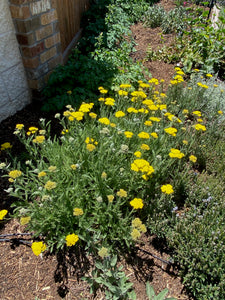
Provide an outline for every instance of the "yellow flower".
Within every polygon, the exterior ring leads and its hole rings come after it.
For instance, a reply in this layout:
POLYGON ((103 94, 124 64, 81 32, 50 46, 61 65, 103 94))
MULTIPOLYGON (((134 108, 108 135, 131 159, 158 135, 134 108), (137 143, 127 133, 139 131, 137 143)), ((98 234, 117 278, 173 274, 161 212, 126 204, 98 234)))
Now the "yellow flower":
POLYGON ((133 107, 129 107, 127 110, 128 113, 138 113, 138 110, 133 107))
POLYGON ((140 151, 137 151, 133 154, 137 157, 140 158, 142 155, 140 151))
POLYGON ((96 114, 92 112, 88 114, 90 115, 89 116, 93 119, 97 118, 97 114, 96 114))
POLYGON ((136 219, 132 220, 132 227, 137 228, 138 228, 142 225, 142 221, 138 218, 134 218, 136 219))
POLYGON ((114 198, 114 196, 112 195, 107 195, 108 200, 111 204, 113 202, 114 198))
POLYGON ((128 92, 127 91, 119 90, 118 93, 120 96, 127 96, 128 94, 128 92))
POLYGON ((103 259, 108 256, 108 249, 104 247, 103 247, 98 251, 98 255, 103 259))
POLYGON ((188 145, 188 141, 187 140, 183 140, 183 144, 188 145))
POLYGON ((211 74, 206 74, 207 77, 213 77, 213 75, 211 74))
POLYGON ((149 139, 150 137, 150 135, 146 132, 140 132, 138 135, 139 138, 145 139, 149 139))
POLYGON ((38 173, 38 178, 46 176, 46 172, 42 171, 38 173))
POLYGON ((66 94, 71 95, 72 93, 72 91, 70 90, 66 92, 68 93, 66 94))
POLYGON ((3 219, 6 215, 8 212, 9 211, 4 209, 0 211, 0 220, 4 220, 3 219))
POLYGON ((93 108, 94 104, 95 103, 82 103, 79 109, 79 112, 83 112, 83 113, 87 112, 91 112, 89 111, 93 108))
POLYGON ((148 120, 146 120, 144 124, 144 125, 148 126, 152 126, 152 121, 148 120))
POLYGON ((9 177, 13 179, 15 179, 21 176, 22 174, 22 172, 18 170, 14 170, 9 172, 9 177))
POLYGON ((117 111, 115 114, 116 119, 117 118, 124 117, 125 115, 126 114, 122 111, 117 111))
POLYGON ((57 185, 56 182, 51 181, 47 181, 44 187, 44 188, 48 190, 52 190, 52 189, 56 188, 57 185))
POLYGON ((120 87, 122 89, 130 88, 132 86, 129 84, 121 84, 120 87))
POLYGON ((31 217, 29 216, 25 216, 27 217, 21 217, 20 219, 20 223, 21 225, 25 225, 29 223, 31 219, 31 217))
POLYGON ((134 228, 131 233, 131 236, 134 241, 138 240, 137 239, 141 237, 141 234, 139 230, 135 228, 134 228))
POLYGON ((156 132, 152 132, 151 135, 153 138, 158 138, 158 136, 156 132))
POLYGON ((33 252, 36 256, 38 256, 43 252, 45 251, 46 247, 46 245, 42 242, 33 242, 31 247, 33 252))
POLYGON ((127 193, 124 189, 120 189, 117 193, 117 197, 118 196, 122 198, 123 197, 127 197, 127 193))
POLYGON ((161 118, 155 117, 150 117, 149 119, 152 121, 156 122, 160 122, 161 118))
POLYGON ((197 131, 201 130, 202 131, 206 131, 206 127, 205 126, 200 124, 197 124, 193 126, 197 131))
POLYGON ((109 125, 110 124, 110 120, 108 118, 104 117, 105 118, 99 118, 98 121, 103 124, 105 125, 109 125))
POLYGON ((184 114, 188 114, 189 113, 188 109, 183 109, 182 113, 184 114))
POLYGON ((113 128, 117 127, 116 126, 116 124, 114 123, 110 123, 110 126, 113 128))
POLYGON ((47 169, 51 172, 55 172, 57 168, 56 166, 51 166, 47 169))
POLYGON ((152 83, 156 85, 160 84, 159 83, 158 79, 154 78, 152 78, 147 82, 152 83))
POLYGON ((75 118, 77 121, 81 121, 83 119, 84 115, 84 113, 80 111, 75 111, 77 112, 71 112, 70 115, 68 119, 71 121, 73 121, 75 118))
POLYGON ((109 91, 105 89, 101 89, 100 92, 102 94, 107 94, 108 92, 109 91))
POLYGON ((171 127, 167 127, 169 128, 165 128, 164 131, 169 134, 173 136, 176 136, 177 130, 178 129, 171 127))
POLYGON ((38 136, 37 135, 35 139, 33 139, 33 142, 36 143, 40 144, 44 142, 45 140, 45 136, 41 135, 38 136))
POLYGON ((161 191, 166 194, 170 194, 174 193, 174 191, 172 185, 168 184, 161 186, 161 191))
POLYGON ((102 179, 106 179, 107 177, 107 173, 106 172, 102 172, 101 177, 102 179))
POLYGON ((61 131, 61 135, 62 133, 63 135, 67 133, 68 133, 69 130, 68 129, 64 129, 61 131))
POLYGON ((78 235, 77 235, 73 233, 74 234, 70 234, 66 236, 66 244, 69 248, 70 247, 74 245, 78 242, 79 238, 78 235))
POLYGON ((131 202, 130 200, 130 205, 135 209, 142 209, 143 207, 143 200, 140 198, 134 198, 131 202))
POLYGON ((30 127, 29 129, 29 133, 30 131, 33 135, 37 130, 38 132, 38 128, 36 127, 30 127))
POLYGON ((180 150, 173 148, 171 148, 169 155, 171 158, 179 158, 180 159, 185 156, 180 150))
POLYGON ((124 133, 127 138, 132 138, 133 134, 133 133, 129 131, 125 131, 124 133))
POLYGON ((223 115, 223 111, 219 110, 218 113, 218 114, 223 115))
POLYGON ((17 124, 16 127, 17 130, 22 130, 24 126, 23 124, 17 124))
POLYGON ((4 143, 1 145, 1 151, 11 148, 12 148, 12 145, 8 142, 4 143))
POLYGON ((190 161, 194 163, 197 161, 197 157, 193 155, 190 155, 189 158, 190 161))
POLYGON ((142 150, 150 150, 150 147, 146 144, 142 144, 141 147, 142 150))
POLYGON ((199 118, 198 117, 197 122, 201 123, 202 121, 203 123, 203 119, 199 118))
POLYGON ((79 208, 74 208, 73 211, 73 215, 76 216, 80 216, 84 214, 83 209, 79 208))
POLYGON ((154 172, 154 168, 149 164, 149 162, 143 159, 136 159, 131 165, 131 170, 136 171, 134 172, 139 172, 143 173, 148 176, 149 176, 154 172))
POLYGON ((77 165, 76 164, 72 164, 70 167, 72 168, 70 169, 76 170, 77 169, 77 165))
POLYGON ((112 106, 115 104, 115 100, 112 98, 106 98, 105 103, 105 105, 112 106))
POLYGON ((202 116, 200 111, 193 111, 192 113, 197 116, 200 117, 202 116))
POLYGON ((143 98, 147 98, 147 95, 142 91, 135 91, 131 93, 131 96, 139 98, 138 97, 145 99, 143 98))
POLYGON ((86 145, 86 149, 90 152, 94 151, 96 148, 96 146, 92 144, 90 144, 90 143, 86 145))

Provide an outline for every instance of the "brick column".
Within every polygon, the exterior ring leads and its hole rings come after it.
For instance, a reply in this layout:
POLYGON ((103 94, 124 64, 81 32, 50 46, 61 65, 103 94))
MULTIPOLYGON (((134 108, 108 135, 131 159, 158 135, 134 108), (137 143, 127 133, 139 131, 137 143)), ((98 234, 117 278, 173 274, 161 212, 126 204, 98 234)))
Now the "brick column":
POLYGON ((24 66, 26 71, 29 86, 32 92, 33 98, 41 98, 41 91, 46 84, 53 69, 59 64, 63 63, 61 47, 60 37, 56 7, 56 0, 9 0, 11 14, 15 25, 17 39, 19 44, 24 66))

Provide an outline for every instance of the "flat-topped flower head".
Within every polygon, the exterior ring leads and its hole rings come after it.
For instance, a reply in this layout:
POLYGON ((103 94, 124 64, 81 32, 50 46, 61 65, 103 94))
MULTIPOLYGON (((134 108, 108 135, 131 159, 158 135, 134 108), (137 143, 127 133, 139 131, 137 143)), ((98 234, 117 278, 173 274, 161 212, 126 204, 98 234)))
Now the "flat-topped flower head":
POLYGON ((79 238, 78 235, 77 235, 73 233, 74 234, 70 234, 66 236, 66 244, 69 248, 70 247, 74 245, 78 242, 79 238))
POLYGON ((174 193, 174 191, 172 185, 168 184, 161 186, 161 191, 166 194, 170 194, 174 193))
POLYGON ((46 246, 42 241, 40 242, 33 242, 31 247, 33 252, 36 256, 38 256, 43 252, 46 250, 46 246))
POLYGON ((180 159, 185 156, 184 153, 182 153, 179 149, 171 148, 169 155, 171 158, 176 158, 180 159))
POLYGON ((134 199, 130 201, 130 205, 135 209, 142 209, 144 204, 143 205, 143 200, 140 198, 134 198, 134 199))

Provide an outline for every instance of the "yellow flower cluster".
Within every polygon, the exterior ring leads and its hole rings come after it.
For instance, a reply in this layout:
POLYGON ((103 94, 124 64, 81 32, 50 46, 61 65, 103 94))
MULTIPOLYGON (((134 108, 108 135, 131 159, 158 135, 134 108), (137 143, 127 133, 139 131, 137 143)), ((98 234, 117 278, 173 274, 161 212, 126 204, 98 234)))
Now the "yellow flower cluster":
POLYGON ((103 247, 98 251, 98 255, 103 259, 108 256, 108 249, 104 247, 103 247))
POLYGON ((46 190, 51 190, 55 188, 56 188, 57 185, 56 182, 51 181, 47 181, 44 187, 46 190))
POLYGON ((9 211, 4 209, 0 211, 0 220, 4 220, 3 219, 7 214, 8 212, 9 211))
POLYGON ((8 175, 9 175, 10 178, 15 179, 21 176, 22 174, 23 173, 19 170, 14 170, 10 171, 8 175))
POLYGON ((170 151, 169 156, 172 158, 176 158, 180 159, 185 156, 184 153, 182 153, 179 149, 171 148, 170 151))
POLYGON ((43 252, 46 250, 46 246, 42 241, 40 242, 33 242, 31 247, 33 252, 36 256, 38 256, 43 252))
POLYGON ((74 208, 73 211, 73 215, 76 216, 80 216, 84 214, 83 209, 79 208, 74 208))
POLYGON ((140 238, 142 233, 146 233, 147 232, 147 228, 146 227, 139 218, 134 218, 136 219, 132 220, 132 230, 131 235, 132 239, 136 241, 139 237, 140 238))
POLYGON ((38 137, 37 135, 35 139, 33 139, 33 142, 36 143, 40 144, 44 142, 45 140, 45 136, 41 135, 38 135, 38 137))
POLYGON ((173 136, 176 136, 177 130, 178 129, 171 127, 167 127, 169 128, 165 128, 164 131, 169 134, 173 136))
POLYGON ((12 148, 12 145, 8 142, 1 144, 1 151, 12 148))
POLYGON ((168 184, 161 186, 161 191, 166 194, 170 194, 174 193, 174 191, 172 185, 168 184))
POLYGON ((140 198, 134 198, 134 199, 130 201, 130 205, 135 209, 142 209, 144 204, 143 205, 143 200, 140 198))
POLYGON ((149 176, 153 174, 151 173, 154 173, 154 169, 149 163, 149 162, 143 159, 136 159, 131 165, 131 170, 136 171, 134 172, 139 172, 143 174, 142 177, 143 179, 148 180, 149 176))
POLYGON ((69 248, 70 247, 74 245, 78 242, 79 238, 78 235, 77 235, 73 233, 74 234, 70 234, 66 236, 66 244, 69 248))
POLYGON ((120 189, 117 193, 117 196, 123 198, 123 197, 127 197, 127 193, 124 189, 120 189))

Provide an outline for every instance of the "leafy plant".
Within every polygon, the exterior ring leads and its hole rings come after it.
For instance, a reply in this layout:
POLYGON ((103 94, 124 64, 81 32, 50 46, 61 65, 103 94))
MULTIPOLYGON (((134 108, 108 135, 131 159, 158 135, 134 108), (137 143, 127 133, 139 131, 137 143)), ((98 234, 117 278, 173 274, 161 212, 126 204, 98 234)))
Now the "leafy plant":
POLYGON ((174 298, 166 298, 167 293, 168 295, 169 290, 167 288, 162 291, 157 295, 155 293, 154 289, 149 283, 148 281, 146 284, 146 292, 149 300, 177 300, 174 298))

